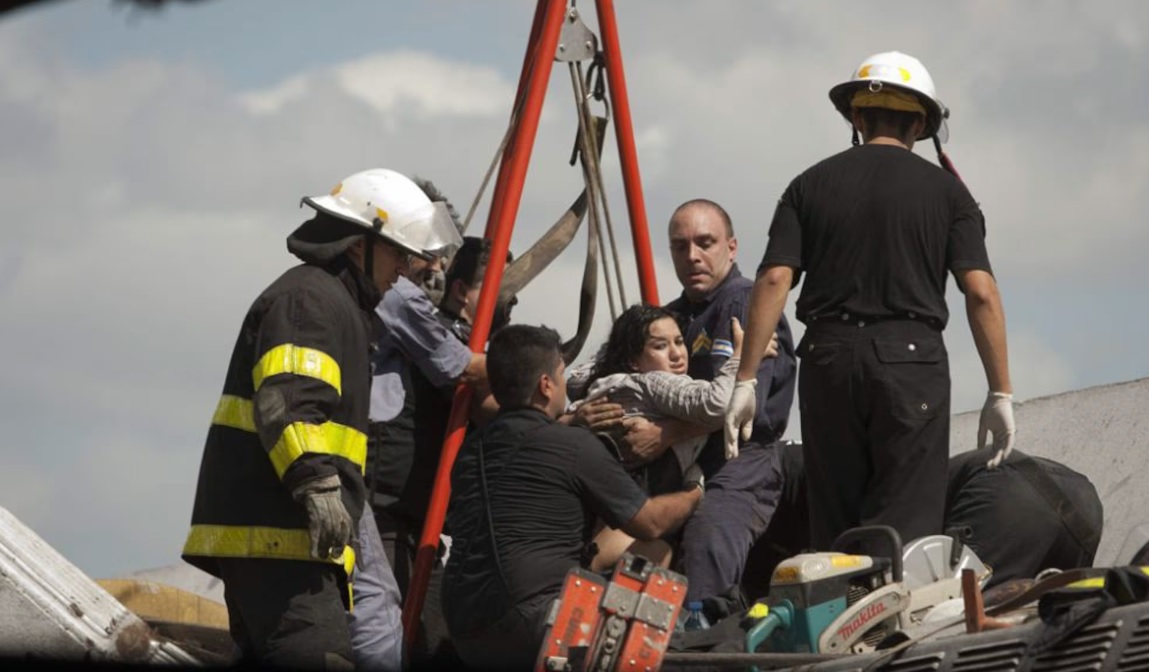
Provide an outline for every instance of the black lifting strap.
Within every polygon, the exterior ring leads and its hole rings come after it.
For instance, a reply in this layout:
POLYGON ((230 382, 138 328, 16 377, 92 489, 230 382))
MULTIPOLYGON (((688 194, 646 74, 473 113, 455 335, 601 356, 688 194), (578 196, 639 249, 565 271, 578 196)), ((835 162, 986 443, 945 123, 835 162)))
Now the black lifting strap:
POLYGON ((1066 529, 1084 551, 1096 549, 1099 542, 1100 531, 1088 525, 1065 492, 1036 460, 1029 456, 1015 453, 1016 458, 1007 463, 1018 471, 1043 498, 1060 519, 1066 529))
MULTIPOLYGON (((500 289, 500 301, 507 301, 536 277, 568 247, 579 230, 588 210, 588 192, 585 186, 579 196, 548 231, 525 252, 514 260, 506 269, 500 289)), ((588 246, 580 294, 578 327, 574 336, 563 345, 563 358, 568 364, 578 356, 589 334, 597 296, 597 281, 599 250, 597 232, 593 226, 589 228, 588 246)), ((604 143, 607 124, 606 118, 595 116, 593 120, 598 141, 597 147, 600 154, 604 143)))

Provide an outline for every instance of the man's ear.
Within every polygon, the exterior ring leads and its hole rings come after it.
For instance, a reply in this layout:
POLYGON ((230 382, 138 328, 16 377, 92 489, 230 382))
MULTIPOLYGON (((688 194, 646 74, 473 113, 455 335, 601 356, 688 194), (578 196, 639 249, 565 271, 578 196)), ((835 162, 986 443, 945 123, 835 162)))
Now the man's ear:
POLYGON ((549 401, 554 395, 555 384, 550 375, 548 374, 541 374, 536 385, 536 390, 538 393, 544 400, 549 401))
POLYGON ((923 115, 916 115, 916 119, 911 128, 910 139, 912 141, 916 140, 924 132, 927 121, 926 117, 923 115))
POLYGON ((456 278, 452 282, 448 292, 449 297, 455 302, 462 306, 465 302, 468 289, 465 283, 460 279, 456 278))
POLYGON ((364 248, 365 242, 363 237, 358 237, 347 249, 347 255, 362 267, 364 258, 364 248))

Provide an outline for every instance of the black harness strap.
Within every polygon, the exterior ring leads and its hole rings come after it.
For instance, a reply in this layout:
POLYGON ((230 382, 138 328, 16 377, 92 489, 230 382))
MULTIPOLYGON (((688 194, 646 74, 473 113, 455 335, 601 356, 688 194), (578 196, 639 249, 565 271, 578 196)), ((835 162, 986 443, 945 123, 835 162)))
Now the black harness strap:
POLYGON ((1084 551, 1097 548, 1100 536, 1100 530, 1091 528, 1081 516, 1063 489, 1049 475, 1035 459, 1028 455, 1017 454, 1018 459, 1008 463, 1015 468, 1034 488, 1057 514, 1065 528, 1084 551))

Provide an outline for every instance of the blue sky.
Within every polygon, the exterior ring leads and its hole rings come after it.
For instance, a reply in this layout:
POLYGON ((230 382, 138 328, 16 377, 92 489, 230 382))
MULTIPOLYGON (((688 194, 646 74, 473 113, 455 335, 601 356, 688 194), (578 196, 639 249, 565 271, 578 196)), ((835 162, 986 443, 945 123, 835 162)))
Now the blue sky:
MULTIPOLYGON (((300 0, 212 0, 142 13, 102 0, 59 0, 0 19, 0 196, 7 205, 0 256, 0 334, 9 354, 0 384, 0 421, 6 430, 0 501, 87 572, 103 577, 175 561, 186 530, 202 443, 239 322, 251 299, 290 263, 282 239, 302 218, 298 197, 323 192, 349 173, 377 165, 431 177, 465 212, 504 130, 533 11, 528 2, 304 2, 300 0)), ((952 113, 948 150, 987 217, 988 245, 1006 303, 1014 384, 1020 400, 1149 376, 1149 313, 1146 304, 1149 190, 1149 3, 859 2, 646 2, 618 2, 619 23, 662 298, 676 294, 664 225, 675 205, 694 196, 720 200, 734 216, 744 270, 757 266, 775 200, 796 173, 848 144, 849 133, 825 95, 869 53, 897 48, 923 59, 952 113)), ((578 172, 566 165, 575 126, 567 73, 555 68, 512 248, 522 250, 559 215, 581 187, 578 172)), ((522 298, 515 318, 573 331, 582 238, 522 298)), ((951 293, 950 347, 955 411, 978 407, 986 387, 958 298, 951 293)), ((625 212, 613 146, 608 146, 605 167, 611 206, 625 242, 625 212)), ((592 348, 610 319, 602 300, 592 348)))

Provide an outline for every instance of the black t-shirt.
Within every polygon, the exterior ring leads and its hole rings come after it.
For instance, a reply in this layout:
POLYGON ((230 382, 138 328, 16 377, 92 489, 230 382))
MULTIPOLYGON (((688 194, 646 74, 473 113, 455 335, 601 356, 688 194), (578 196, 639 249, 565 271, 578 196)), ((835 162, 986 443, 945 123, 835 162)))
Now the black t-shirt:
POLYGON ((912 314, 937 320, 943 328, 948 318, 945 296, 946 271, 991 270, 984 242, 985 227, 983 214, 963 184, 947 172, 902 147, 868 144, 849 149, 811 167, 792 181, 777 205, 762 266, 783 265, 795 268, 795 286, 804 271, 807 276, 795 308, 798 319, 808 324, 812 318, 844 312, 860 316, 893 317, 912 314))
POLYGON ((443 586, 443 602, 452 636, 465 637, 494 621, 512 607, 549 592, 557 593, 569 569, 579 566, 596 517, 615 528, 627 524, 648 499, 609 450, 587 430, 556 423, 538 409, 514 409, 501 412, 487 427, 468 436, 453 467, 450 512, 453 535, 443 586), (480 469, 480 456, 484 467, 486 496, 480 469))

